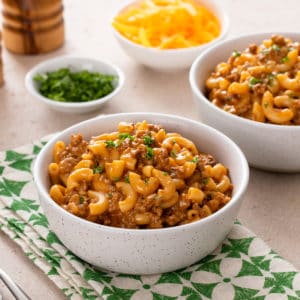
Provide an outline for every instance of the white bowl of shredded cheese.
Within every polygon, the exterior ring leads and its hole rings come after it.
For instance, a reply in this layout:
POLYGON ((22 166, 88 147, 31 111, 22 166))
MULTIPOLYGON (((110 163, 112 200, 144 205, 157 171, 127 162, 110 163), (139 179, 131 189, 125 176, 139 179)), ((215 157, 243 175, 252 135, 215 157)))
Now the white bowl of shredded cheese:
MULTIPOLYGON (((183 48, 176 48, 172 49, 166 48, 162 49, 161 44, 158 46, 146 45, 146 43, 141 44, 133 41, 122 34, 114 25, 112 27, 114 35, 119 44, 126 54, 139 63, 159 71, 170 71, 188 68, 190 67, 194 59, 204 50, 214 45, 225 38, 228 32, 229 26, 229 18, 221 5, 220 1, 208 0, 201 0, 196 2, 201 5, 211 12, 216 17, 219 22, 220 28, 220 34, 215 38, 208 42, 183 48)), ((112 23, 113 24, 115 20, 122 11, 126 11, 128 7, 144 1, 131 2, 119 9, 114 16, 112 23)), ((176 32, 173 36, 177 35, 176 38, 182 38, 181 33, 176 32)), ((174 30, 178 24, 171 24, 174 30)), ((187 13, 194 14, 188 8, 187 13)), ((159 22, 156 26, 159 31, 159 22)), ((191 26, 192 21, 189 22, 188 26, 191 26)), ((184 1, 182 5, 186 8, 184 1)), ((195 20, 195 26, 198 26, 195 20)), ((163 40, 169 39, 163 37, 163 40)))

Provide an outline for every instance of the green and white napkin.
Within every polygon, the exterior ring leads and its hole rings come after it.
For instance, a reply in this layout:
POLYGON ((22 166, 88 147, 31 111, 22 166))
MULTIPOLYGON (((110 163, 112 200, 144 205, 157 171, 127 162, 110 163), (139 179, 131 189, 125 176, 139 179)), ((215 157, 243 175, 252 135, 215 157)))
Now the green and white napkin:
POLYGON ((19 245, 27 256, 58 286, 69 299, 146 300, 171 300, 175 299, 198 300, 214 299, 219 300, 274 300, 278 299, 295 300, 300 300, 300 273, 288 262, 279 256, 260 239, 242 225, 236 222, 227 238, 213 253, 192 266, 174 272, 149 276, 129 275, 99 271, 77 257, 64 247, 55 234, 49 229, 47 220, 39 204, 38 196, 32 178, 31 172, 34 160, 48 138, 19 148, 0 153, 0 229, 19 245))

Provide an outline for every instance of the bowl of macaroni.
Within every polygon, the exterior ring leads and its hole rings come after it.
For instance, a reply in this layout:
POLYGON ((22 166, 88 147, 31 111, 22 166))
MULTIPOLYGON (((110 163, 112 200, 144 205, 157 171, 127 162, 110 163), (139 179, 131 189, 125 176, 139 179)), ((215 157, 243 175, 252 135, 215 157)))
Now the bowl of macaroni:
POLYGON ((219 2, 208 0, 199 0, 161 1, 153 0, 147 1, 144 0, 140 1, 131 1, 117 11, 112 20, 112 25, 113 33, 117 41, 126 54, 138 62, 148 67, 162 71, 171 71, 190 67, 194 59, 198 56, 200 52, 209 47, 224 39, 228 32, 229 26, 229 20, 227 15, 219 2))
POLYGON ((225 237, 230 230, 236 217, 247 186, 249 173, 247 162, 242 152, 229 138, 212 128, 200 123, 176 116, 151 113, 126 113, 98 117, 75 125, 63 131, 51 139, 39 154, 34 167, 34 177, 42 206, 51 228, 71 251, 84 260, 100 268, 123 273, 136 274, 152 274, 171 271, 193 264, 215 249, 225 237))
POLYGON ((199 56, 192 65, 189 78, 194 100, 198 110, 200 119, 205 123, 223 132, 237 143, 245 154, 248 161, 251 166, 267 170, 281 172, 300 172, 300 162, 296 149, 300 148, 300 141, 297 137, 300 133, 300 87, 299 83, 300 69, 300 49, 299 45, 300 33, 259 33, 240 37, 220 43, 199 56))

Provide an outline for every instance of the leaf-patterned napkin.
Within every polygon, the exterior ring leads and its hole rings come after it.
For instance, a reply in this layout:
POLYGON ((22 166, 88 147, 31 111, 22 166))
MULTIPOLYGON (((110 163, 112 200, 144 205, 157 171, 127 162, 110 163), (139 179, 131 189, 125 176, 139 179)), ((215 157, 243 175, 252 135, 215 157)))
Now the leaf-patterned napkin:
POLYGON ((149 276, 129 275, 98 271, 67 250, 53 232, 49 229, 47 220, 40 207, 37 192, 34 185, 31 172, 34 159, 48 139, 47 137, 42 140, 16 149, 0 153, 0 229, 18 244, 24 252, 62 291, 69 299, 148 300, 171 300, 175 299, 198 300, 205 300, 209 299, 226 300, 273 300, 277 299, 300 300, 300 273, 289 263, 280 257, 259 238, 239 223, 236 222, 226 240, 211 254, 192 266, 174 272, 149 276))

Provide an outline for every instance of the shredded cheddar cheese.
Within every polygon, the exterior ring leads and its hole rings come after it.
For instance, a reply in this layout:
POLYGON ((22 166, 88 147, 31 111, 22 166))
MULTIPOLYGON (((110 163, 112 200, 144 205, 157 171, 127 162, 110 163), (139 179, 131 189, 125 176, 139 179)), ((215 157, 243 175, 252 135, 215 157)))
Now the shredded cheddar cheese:
POLYGON ((207 43, 216 38, 220 35, 221 28, 220 23, 216 16, 201 4, 195 0, 146 0, 134 3, 123 10, 115 17, 112 23, 113 27, 125 37, 133 42, 140 44, 146 47, 152 47, 162 49, 172 49, 192 47, 207 43))

